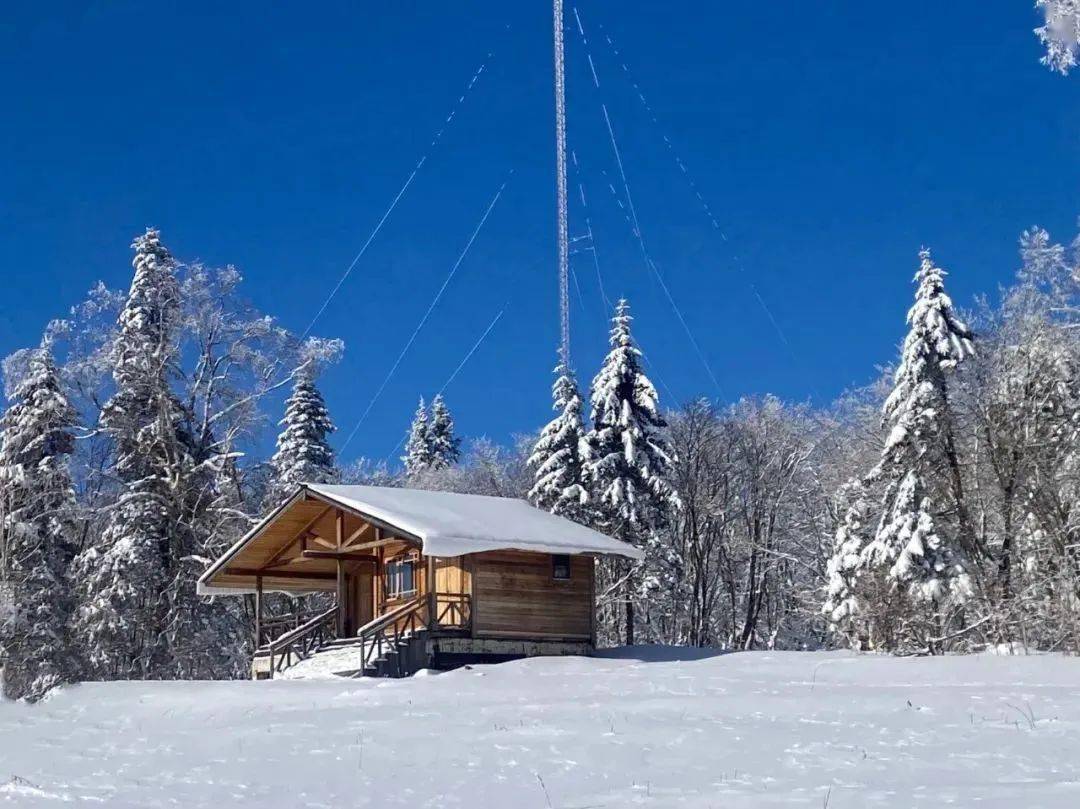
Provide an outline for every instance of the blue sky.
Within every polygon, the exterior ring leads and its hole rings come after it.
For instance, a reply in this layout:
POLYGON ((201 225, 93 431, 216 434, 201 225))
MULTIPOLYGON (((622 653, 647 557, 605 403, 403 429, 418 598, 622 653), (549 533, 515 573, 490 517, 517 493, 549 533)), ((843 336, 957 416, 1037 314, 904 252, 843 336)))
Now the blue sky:
MULTIPOLYGON (((314 331, 346 340, 346 357, 323 381, 343 441, 443 280, 499 184, 508 186, 438 306, 344 457, 383 457, 395 447, 420 395, 437 391, 498 310, 507 312, 446 394, 463 433, 502 439, 544 423, 557 334, 550 9, 544 2, 264 4, 118 2, 11 4, 0 22, 0 85, 5 105, 0 137, 0 263, 6 284, 0 304, 0 353, 36 342, 46 321, 66 312, 97 279, 125 288, 130 279, 130 240, 147 225, 158 226, 174 254, 242 269, 250 299, 291 327, 303 331, 421 155, 430 155, 413 184, 314 331), (434 150, 427 146, 478 65, 488 65, 434 150)), ((1042 69, 1031 3, 976 0, 912 4, 794 3, 583 3, 579 5, 601 86, 597 92, 574 24, 567 33, 569 134, 583 180, 606 293, 628 296, 663 401, 768 393, 825 403, 896 355, 919 246, 928 245, 948 271, 952 296, 964 306, 1012 278, 1018 232, 1037 222, 1067 241, 1080 211, 1080 84, 1042 69), (624 195, 599 103, 609 109, 644 238, 719 384, 713 384, 642 256, 615 196, 624 195), (660 123, 653 124, 599 28, 611 35, 660 123), (675 161, 678 155, 728 238, 716 233, 675 161)), ((602 358, 606 326, 591 255, 577 254, 573 317, 574 363, 586 381, 602 358)), ((583 234, 585 213, 575 194, 570 233, 583 234)))

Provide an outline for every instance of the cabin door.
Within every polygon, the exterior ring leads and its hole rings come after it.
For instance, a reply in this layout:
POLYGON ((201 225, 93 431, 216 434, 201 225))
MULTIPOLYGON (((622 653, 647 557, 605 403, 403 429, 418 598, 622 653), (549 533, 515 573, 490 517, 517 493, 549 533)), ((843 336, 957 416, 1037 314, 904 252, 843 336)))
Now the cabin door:
POLYGON ((359 565, 350 577, 349 596, 349 633, 354 635, 362 627, 374 618, 374 572, 373 565, 359 565))

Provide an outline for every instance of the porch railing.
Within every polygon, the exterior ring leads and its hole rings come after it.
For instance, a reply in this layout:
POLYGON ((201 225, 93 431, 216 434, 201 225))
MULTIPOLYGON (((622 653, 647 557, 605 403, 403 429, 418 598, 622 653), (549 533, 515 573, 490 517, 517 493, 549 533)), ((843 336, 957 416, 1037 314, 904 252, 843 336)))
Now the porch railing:
POLYGON ((471 610, 471 598, 468 594, 456 593, 436 593, 437 615, 437 627, 445 629, 461 629, 465 630, 470 628, 472 619, 471 610))

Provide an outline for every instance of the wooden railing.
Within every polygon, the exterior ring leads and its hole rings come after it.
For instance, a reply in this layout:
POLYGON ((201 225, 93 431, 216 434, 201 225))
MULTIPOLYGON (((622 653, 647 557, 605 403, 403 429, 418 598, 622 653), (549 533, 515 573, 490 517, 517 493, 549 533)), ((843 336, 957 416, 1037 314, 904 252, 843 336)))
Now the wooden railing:
MULTIPOLYGON (((381 658, 389 651, 403 651, 403 641, 420 631, 433 628, 429 620, 429 602, 426 595, 420 595, 401 606, 370 622, 358 631, 357 638, 362 647, 360 672, 370 668, 372 662, 381 658)), ((465 630, 469 628, 471 619, 471 600, 469 595, 453 593, 436 593, 435 604, 436 621, 434 629, 454 629, 465 630)), ((399 655, 397 662, 400 674, 404 674, 404 662, 399 655)))
POLYGON ((256 651, 256 656, 269 656, 269 666, 271 673, 279 673, 314 654, 322 645, 336 637, 336 619, 339 607, 335 606, 282 635, 256 651))
POLYGON ((398 649, 403 638, 426 626, 427 601, 422 597, 416 597, 403 605, 377 618, 360 628, 356 636, 361 645, 361 657, 360 674, 375 661, 383 656, 385 652, 398 649))
MULTIPOLYGON (((348 642, 359 647, 361 657, 359 672, 369 669, 375 661, 385 656, 389 651, 404 652, 405 640, 421 631, 433 628, 437 629, 466 631, 470 628, 472 617, 470 595, 457 593, 435 593, 435 627, 429 621, 429 600, 427 595, 419 595, 361 627, 348 642)), ((261 645, 255 652, 256 657, 269 657, 268 667, 271 677, 310 657, 330 641, 337 639, 336 628, 338 608, 335 606, 261 645)), ((267 633, 267 627, 282 627, 288 624, 281 620, 276 620, 264 626, 263 635, 267 633)), ((399 654, 397 661, 402 674, 404 663, 399 654)), ((290 616, 293 623, 298 619, 290 616)))
POLYGON ((468 629, 471 625, 471 599, 468 594, 454 593, 436 593, 437 615, 437 627, 447 629, 468 629))
POLYGON ((263 618, 259 627, 260 633, 255 647, 261 648, 270 644, 290 631, 298 628, 321 615, 321 612, 309 611, 299 611, 290 613, 275 615, 263 618))

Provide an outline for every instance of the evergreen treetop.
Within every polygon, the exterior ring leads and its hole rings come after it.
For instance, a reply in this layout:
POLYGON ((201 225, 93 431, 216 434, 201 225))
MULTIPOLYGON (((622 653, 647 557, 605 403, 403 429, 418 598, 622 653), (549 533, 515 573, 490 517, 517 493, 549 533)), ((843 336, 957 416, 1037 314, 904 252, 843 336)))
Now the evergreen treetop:
POLYGON ((590 456, 587 473, 598 503, 608 514, 608 522, 629 527, 647 527, 656 522, 665 505, 673 502, 674 495, 670 480, 673 456, 665 431, 667 424, 659 412, 657 391, 640 366, 641 352, 634 344, 631 332, 632 319, 627 300, 618 301, 609 338, 610 350, 592 383, 591 402, 592 429, 589 434, 590 456))
POLYGON ((912 461, 934 442, 942 428, 947 409, 947 377, 964 358, 974 353, 971 332, 955 313, 952 302, 944 289, 944 272, 932 261, 929 250, 920 251, 920 267, 914 279, 918 285, 914 303, 907 315, 909 330, 905 338, 900 363, 894 375, 894 387, 883 408, 883 419, 891 427, 878 471, 888 466, 912 461))
POLYGON ((314 364, 310 362, 301 367, 296 374, 292 391, 286 402, 285 413, 279 424, 283 428, 277 440, 277 449, 271 460, 273 478, 266 498, 268 507, 275 506, 301 483, 332 483, 338 478, 334 452, 328 441, 328 436, 335 430, 323 397, 316 384, 314 364))
POLYGON ((434 455, 429 427, 428 411, 423 397, 421 397, 410 428, 404 454, 401 459, 404 464, 406 474, 410 476, 416 475, 431 468, 434 455))
POLYGON ((447 468, 456 464, 460 459, 460 439, 455 436, 453 418, 441 393, 436 395, 432 401, 431 410, 431 418, 428 430, 428 443, 431 455, 430 468, 438 470, 447 468))
POLYGON ((534 483, 528 495, 529 500, 538 507, 578 521, 585 521, 585 509, 589 499, 585 467, 589 452, 583 416, 583 403, 573 371, 560 361, 555 370, 556 378, 552 388, 553 408, 557 415, 541 431, 528 462, 534 471, 534 483))

